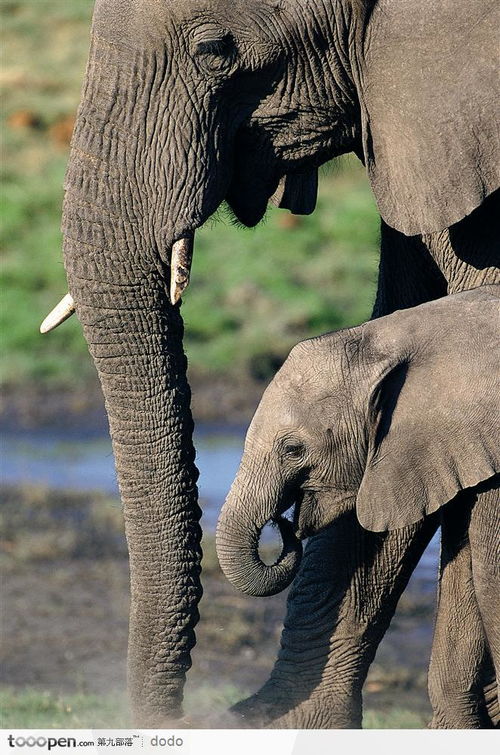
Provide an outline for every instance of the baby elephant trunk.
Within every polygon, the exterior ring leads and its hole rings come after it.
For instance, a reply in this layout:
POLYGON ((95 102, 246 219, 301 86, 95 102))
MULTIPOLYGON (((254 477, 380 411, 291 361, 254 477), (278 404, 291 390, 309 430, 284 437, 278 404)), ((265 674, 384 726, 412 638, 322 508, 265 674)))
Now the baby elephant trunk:
POLYGON ((299 567, 302 555, 302 545, 295 535, 292 523, 275 512, 267 515, 260 506, 261 516, 253 517, 250 508, 246 506, 235 490, 235 482, 222 509, 217 527, 216 544, 219 561, 224 574, 233 585, 244 593, 254 596, 271 596, 284 590, 292 581, 299 567), (279 529, 282 541, 282 552, 274 564, 266 565, 259 556, 259 540, 263 527, 270 520, 276 523, 279 529))

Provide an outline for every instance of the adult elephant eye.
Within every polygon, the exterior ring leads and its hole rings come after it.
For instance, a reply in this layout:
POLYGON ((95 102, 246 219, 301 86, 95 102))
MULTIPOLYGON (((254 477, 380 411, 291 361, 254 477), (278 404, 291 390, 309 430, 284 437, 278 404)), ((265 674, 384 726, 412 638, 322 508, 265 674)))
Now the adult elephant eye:
POLYGON ((283 453, 287 458, 294 459, 301 459, 305 454, 305 448, 303 444, 295 442, 291 443, 286 443, 283 448, 283 453))
POLYGON ((197 43, 195 53, 198 64, 203 71, 210 74, 224 74, 229 72, 234 66, 236 58, 236 50, 232 39, 229 35, 219 39, 201 41, 197 43))

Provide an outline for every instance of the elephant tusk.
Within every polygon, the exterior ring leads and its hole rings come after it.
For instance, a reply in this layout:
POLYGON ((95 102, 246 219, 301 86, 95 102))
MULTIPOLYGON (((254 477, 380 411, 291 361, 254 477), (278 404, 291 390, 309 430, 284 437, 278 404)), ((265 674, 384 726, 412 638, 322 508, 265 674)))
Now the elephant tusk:
POLYGON ((194 235, 183 238, 175 242, 172 247, 171 264, 170 299, 172 304, 176 304, 189 284, 194 244, 194 235))
POLYGON ((73 298, 70 294, 66 294, 63 298, 50 313, 49 313, 40 326, 40 332, 43 334, 47 333, 59 326, 75 312, 75 307, 73 298))

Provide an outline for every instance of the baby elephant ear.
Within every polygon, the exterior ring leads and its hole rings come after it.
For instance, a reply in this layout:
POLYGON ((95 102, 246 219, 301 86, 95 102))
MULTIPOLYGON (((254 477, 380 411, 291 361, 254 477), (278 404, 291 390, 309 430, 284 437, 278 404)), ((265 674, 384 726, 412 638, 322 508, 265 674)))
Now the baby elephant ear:
MULTIPOLYGON (((400 528, 415 523, 453 499, 460 490, 474 486, 500 472, 500 386, 497 336, 484 337, 479 323, 478 329, 465 328, 469 342, 454 343, 443 353, 439 352, 440 338, 429 339, 424 336, 420 348, 411 356, 386 370, 371 396, 367 463, 356 501, 358 521, 365 528, 376 532, 400 528)), ((498 319, 498 309, 489 313, 492 335, 498 319)))
POLYGON ((318 173, 317 169, 313 169, 306 172, 300 173, 290 173, 281 178, 277 190, 269 200, 277 207, 290 210, 293 214, 300 215, 307 215, 312 213, 316 206, 318 186, 318 173))

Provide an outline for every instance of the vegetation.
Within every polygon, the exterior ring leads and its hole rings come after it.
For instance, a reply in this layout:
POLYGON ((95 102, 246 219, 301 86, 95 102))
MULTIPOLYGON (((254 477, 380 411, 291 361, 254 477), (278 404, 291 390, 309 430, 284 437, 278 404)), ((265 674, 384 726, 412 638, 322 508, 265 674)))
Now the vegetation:
MULTIPOLYGON (((126 700, 118 695, 91 695, 82 693, 78 694, 62 695, 48 691, 30 690, 15 690, 7 688, 0 690, 0 707, 3 712, 2 727, 6 729, 29 728, 45 729, 58 728, 127 728, 132 725, 126 712, 126 700)), ((214 710, 223 711, 242 697, 247 692, 231 685, 216 687, 212 685, 205 685, 192 694, 186 696, 186 714, 208 715, 214 710)), ((365 728, 374 729, 396 728, 401 729, 425 728, 426 724, 423 716, 401 708, 396 708, 383 713, 368 709, 365 714, 365 728)))
POLYGON ((121 728, 130 725, 127 714, 126 701, 117 695, 101 696, 82 693, 63 695, 45 690, 29 689, 19 690, 5 688, 0 691, 1 726, 5 729, 31 728, 36 729, 45 729, 112 728, 121 728))
MULTIPOLYGON (((233 382, 247 376, 267 381, 295 341, 358 322, 368 317, 375 287, 378 225, 377 215, 362 165, 347 157, 321 175, 318 208, 311 217, 301 218, 271 208, 265 221, 255 230, 236 228, 226 219, 223 209, 197 235, 192 283, 185 296, 183 312, 186 323, 186 348, 193 376, 209 379, 223 375, 233 382)), ((43 339, 38 332, 39 322, 66 291, 59 230, 63 180, 74 116, 87 54, 92 0, 58 0, 3 2, 0 6, 4 41, 4 65, 0 83, 3 100, 2 243, 1 283, 3 296, 0 324, 8 359, 4 360, 0 379, 3 385, 20 386, 34 383, 54 387, 86 384, 95 377, 79 325, 74 319, 43 339)))

